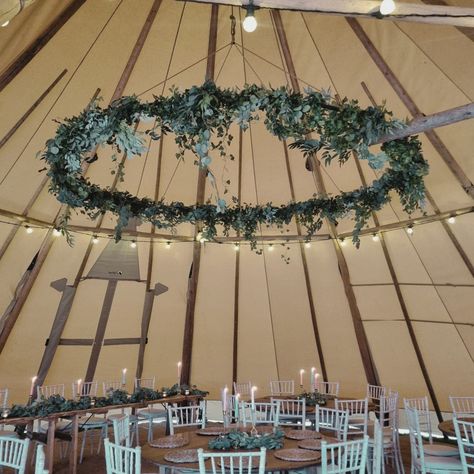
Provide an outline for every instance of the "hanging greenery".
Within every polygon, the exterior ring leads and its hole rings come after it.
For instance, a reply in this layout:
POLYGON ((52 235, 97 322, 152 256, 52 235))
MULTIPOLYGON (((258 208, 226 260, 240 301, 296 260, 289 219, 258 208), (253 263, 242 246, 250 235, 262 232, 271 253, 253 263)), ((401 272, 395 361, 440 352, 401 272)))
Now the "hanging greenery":
POLYGON ((264 447, 270 450, 275 450, 283 447, 284 431, 278 430, 274 433, 265 433, 257 436, 253 436, 245 432, 237 431, 232 431, 209 441, 208 446, 211 449, 221 450, 240 449, 240 450, 247 449, 256 449, 264 447))
MULTIPOLYGON (((51 180, 50 190, 60 202, 89 215, 93 219, 108 211, 118 215, 115 236, 119 241, 123 228, 132 217, 150 222, 159 229, 173 229, 181 223, 202 223, 204 238, 211 240, 217 236, 217 225, 226 236, 232 229, 256 246, 255 236, 260 224, 282 227, 295 219, 305 228, 309 239, 320 228, 325 217, 335 224, 342 218, 352 214, 354 220, 353 241, 358 244, 360 230, 364 227, 372 212, 379 210, 390 201, 392 190, 398 195, 405 211, 411 213, 421 206, 425 193, 423 178, 428 172, 428 166, 422 155, 420 143, 416 137, 387 141, 376 154, 369 149, 379 138, 404 125, 382 106, 362 109, 355 100, 334 101, 327 93, 307 89, 304 94, 291 92, 285 88, 271 89, 254 85, 245 86, 242 90, 218 88, 212 81, 183 91, 172 89, 169 97, 159 96, 150 102, 141 102, 134 96, 121 98, 104 110, 95 103, 79 115, 65 120, 58 128, 56 136, 48 141, 42 157, 47 163, 51 180), (83 165, 98 160, 97 147, 107 144, 130 158, 144 152, 144 134, 156 140, 171 132, 178 147, 177 158, 183 160, 186 151, 194 152, 196 164, 207 170, 207 176, 218 190, 210 167, 213 155, 234 159, 226 150, 233 138, 229 130, 234 122, 244 130, 263 116, 266 129, 280 140, 292 140, 289 146, 300 150, 305 158, 317 156, 326 166, 336 159, 341 165, 348 161, 354 151, 374 169, 383 170, 382 175, 368 186, 334 196, 317 194, 308 200, 279 205, 270 203, 255 205, 241 203, 234 197, 231 206, 217 193, 217 202, 192 205, 176 202, 167 203, 134 196, 128 192, 103 188, 90 182, 83 174, 83 165), (147 131, 138 134, 134 127, 147 119, 153 124, 147 131)), ((62 231, 67 234, 68 211, 61 224, 62 231)), ((114 170, 123 180, 123 165, 114 170)))
POLYGON ((87 410, 93 408, 99 408, 134 403, 141 403, 146 401, 159 400, 166 401, 166 398, 178 395, 191 395, 205 397, 209 392, 198 389, 196 386, 180 385, 175 384, 173 387, 159 390, 154 390, 146 388, 139 388, 130 394, 123 390, 111 390, 106 397, 96 397, 82 396, 74 400, 69 400, 59 395, 53 395, 48 398, 42 398, 25 405, 13 405, 11 409, 3 411, 2 416, 9 418, 42 417, 50 414, 81 410, 87 410))

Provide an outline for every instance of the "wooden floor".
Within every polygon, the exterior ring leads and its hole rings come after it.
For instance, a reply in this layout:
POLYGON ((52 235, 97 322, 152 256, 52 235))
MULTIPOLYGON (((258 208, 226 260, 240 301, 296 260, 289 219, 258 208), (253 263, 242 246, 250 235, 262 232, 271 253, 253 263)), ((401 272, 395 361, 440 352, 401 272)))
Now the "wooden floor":
MULTIPOLYGON (((78 474, 105 473, 105 461, 103 451, 103 445, 99 455, 95 454, 91 454, 89 441, 88 439, 82 464, 78 464, 78 474)), ((410 452, 408 436, 401 436, 401 447, 403 462, 405 466, 405 472, 410 473, 410 452)), ((65 474, 69 472, 67 460, 59 460, 59 449, 56 449, 57 457, 55 465, 54 473, 61 474, 65 474)), ((142 473, 159 473, 158 467, 142 458, 142 473)), ((155 424, 154 437, 157 438, 164 435, 164 425, 155 424)), ((140 441, 142 445, 146 443, 147 436, 146 425, 142 425, 140 429, 140 441)), ((97 439, 94 439, 94 449, 97 450, 97 439)), ((386 474, 393 472, 389 467, 386 474)), ((110 433, 111 440, 114 434, 110 433)), ((79 447, 81 442, 80 438, 79 447)), ((179 472, 177 469, 175 472, 179 472)))

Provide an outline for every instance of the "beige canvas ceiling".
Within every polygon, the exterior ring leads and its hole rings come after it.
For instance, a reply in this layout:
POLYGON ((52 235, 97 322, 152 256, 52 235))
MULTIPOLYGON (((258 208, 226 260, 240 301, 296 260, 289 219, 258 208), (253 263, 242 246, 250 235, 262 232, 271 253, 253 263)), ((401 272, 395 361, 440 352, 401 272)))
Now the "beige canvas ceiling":
MULTIPOLYGON (((202 244, 193 330, 191 381, 216 395, 219 388, 232 382, 234 351, 237 379, 253 381, 264 392, 270 379, 297 379, 299 369, 325 366, 328 380, 340 381, 343 395, 363 395, 367 381, 364 364, 372 363, 380 382, 400 391, 402 397, 428 394, 428 384, 441 410, 448 410, 448 394, 474 395, 474 215, 466 212, 449 225, 439 219, 417 225, 411 237, 401 225, 383 233, 386 250, 367 233, 358 249, 326 239, 330 227, 321 229, 322 237, 307 248, 293 242, 286 247, 265 245, 261 256, 242 245, 237 253, 231 242, 202 244), (365 340, 371 353, 370 363, 360 355, 365 340), (350 281, 345 281, 340 256, 348 269, 350 281), (291 257, 288 265, 280 256, 291 257)), ((39 225, 30 235, 18 225, 20 215, 52 225, 61 206, 48 192, 37 153, 55 132, 56 120, 79 113, 99 89, 104 105, 110 101, 150 11, 153 0, 87 0, 0 93, 0 140, 65 68, 66 73, 0 149, 0 309, 3 330, 17 298, 27 296, 0 355, 0 387, 9 387, 13 401, 25 402, 31 377, 37 374, 57 312, 67 316, 60 343, 46 372, 45 383, 69 383, 85 376, 105 299, 113 295, 104 337, 117 343, 101 347, 94 380, 117 380, 123 367, 129 368, 129 390, 138 365, 143 309, 154 300, 143 362, 143 376, 156 376, 158 385, 171 386, 176 380, 176 363, 182 358, 189 276, 193 259, 193 226, 181 226, 168 249, 165 238, 150 240, 151 226, 140 225, 137 250, 141 281, 118 281, 114 292, 106 280, 84 279, 108 243, 105 231, 88 254, 94 224, 79 213, 72 220, 76 230, 74 248, 39 225), (52 288, 51 283, 66 278, 69 290, 52 288), (169 289, 155 297, 149 293, 159 283, 169 289), (71 304, 70 311, 61 311, 66 299, 71 304), (65 344, 66 340, 82 341, 81 345, 65 344), (36 264, 29 265, 40 250, 36 264)), ((422 113, 429 114, 472 102, 474 95, 474 41, 454 27, 359 19, 361 26, 422 113)), ((378 104, 384 102, 398 117, 411 115, 344 18, 297 12, 280 13, 300 87, 330 88, 332 93, 358 99, 364 107, 371 104, 362 82, 378 104)), ((175 85, 182 89, 205 81, 211 14, 210 5, 163 0, 123 92, 148 100, 175 85)), ((242 201, 284 203, 292 199, 306 199, 316 192, 315 178, 297 152, 290 151, 286 166, 284 144, 270 136, 259 123, 233 142, 231 151, 242 158, 224 163, 216 157, 211 165, 219 186, 230 178, 230 196, 241 190, 242 201)), ((218 8, 214 80, 221 86, 241 86, 247 83, 286 85, 291 81, 271 11, 257 11, 259 27, 252 35, 240 31, 241 10, 232 10, 238 19, 234 46, 231 42, 230 6, 218 8)), ((196 199, 198 171, 191 156, 177 166, 173 137, 165 137, 162 148, 154 141, 146 155, 125 161, 125 181, 117 186, 139 195, 193 203, 196 199)), ((0 29, 0 71, 4 71, 72 1, 38 0, 0 29)), ((431 171, 425 182, 432 197, 425 210, 428 216, 468 209, 474 203, 428 139, 421 137, 431 171)), ((474 121, 466 121, 437 130, 439 137, 470 181, 474 180, 474 121)), ((341 167, 335 164, 322 171, 327 192, 335 193, 362 185, 354 160, 341 167)), ((112 184, 110 152, 100 149, 100 159, 87 170, 92 180, 108 187, 112 184)), ((408 220, 396 198, 376 216, 382 226, 408 220)), ((373 171, 361 162, 363 177, 370 183, 375 177, 373 171)), ((349 218, 337 226, 337 233, 350 232, 352 224, 349 218)), ((101 228, 113 229, 115 217, 107 215, 101 228)), ((279 229, 261 228, 262 235, 279 236, 279 229)), ((206 198, 215 199, 214 189, 207 182, 206 198)), ((293 222, 288 234, 298 234, 293 222)))

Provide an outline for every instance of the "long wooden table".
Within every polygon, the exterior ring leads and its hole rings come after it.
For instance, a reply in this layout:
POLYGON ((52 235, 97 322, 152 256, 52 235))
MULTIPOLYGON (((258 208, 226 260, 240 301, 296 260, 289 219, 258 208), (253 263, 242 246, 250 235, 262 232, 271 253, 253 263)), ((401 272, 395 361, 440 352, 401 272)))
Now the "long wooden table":
POLYGON ((28 417, 18 418, 0 418, 0 425, 4 424, 11 425, 26 425, 28 430, 32 431, 34 421, 48 421, 47 437, 46 464, 49 474, 53 474, 54 460, 54 449, 57 420, 66 418, 71 420, 71 446, 69 458, 69 472, 73 474, 77 473, 78 445, 78 436, 81 418, 87 419, 90 415, 99 414, 105 414, 111 410, 129 408, 133 410, 144 408, 150 405, 161 404, 165 406, 169 404, 177 404, 189 402, 196 402, 204 397, 200 395, 181 395, 137 403, 133 403, 109 406, 105 407, 92 407, 88 409, 65 412, 54 413, 47 416, 28 417))
MULTIPOLYGON (((217 436, 204 436, 200 435, 194 430, 185 430, 184 428, 178 432, 181 433, 186 432, 190 443, 182 447, 170 449, 168 448, 158 448, 147 445, 141 447, 142 457, 150 462, 163 467, 171 467, 178 470, 199 470, 198 463, 176 463, 170 462, 165 459, 166 454, 170 452, 186 449, 197 449, 201 448, 206 451, 221 452, 223 451, 210 450, 208 446, 209 441, 217 436)), ((285 461, 274 456, 279 450, 266 450, 266 461, 265 472, 272 472, 281 471, 285 472, 297 470, 321 464, 320 457, 315 460, 303 462, 285 461)), ((301 440, 296 440, 284 438, 284 444, 282 449, 291 449, 297 448, 301 440)), ((335 441, 332 437, 327 440, 335 441)), ((315 453, 314 450, 309 452, 315 453)))

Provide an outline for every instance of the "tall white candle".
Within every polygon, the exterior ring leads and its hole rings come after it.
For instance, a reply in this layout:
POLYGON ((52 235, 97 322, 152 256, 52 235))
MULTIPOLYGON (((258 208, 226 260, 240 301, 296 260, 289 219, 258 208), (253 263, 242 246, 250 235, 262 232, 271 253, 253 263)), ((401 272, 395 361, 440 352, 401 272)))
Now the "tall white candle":
POLYGON ((303 386, 303 376, 305 371, 304 369, 300 369, 300 386, 303 386))
POLYGON ((316 371, 315 367, 312 367, 311 370, 311 391, 315 392, 315 375, 316 371))
POLYGON ((257 387, 256 386, 252 386, 251 391, 251 404, 252 410, 255 410, 255 392, 257 391, 257 387))
POLYGON ((82 379, 78 379, 77 382, 77 395, 80 397, 82 395, 81 390, 82 379))
POLYGON ((122 370, 122 385, 125 385, 126 383, 126 377, 127 369, 125 368, 123 369, 122 370))
POLYGON ((227 385, 226 385, 222 392, 222 399, 223 411, 226 412, 227 412, 227 403, 228 389, 227 385))
POLYGON ((240 397, 240 393, 237 393, 235 397, 235 400, 234 415, 237 423, 239 420, 239 407, 240 397))
POLYGON ((33 394, 34 388, 36 380, 37 380, 37 376, 33 376, 35 377, 32 377, 31 382, 30 395, 32 398, 33 394))
POLYGON ((178 382, 178 386, 180 383, 181 377, 182 363, 180 360, 177 364, 177 368, 178 382))
POLYGON ((315 391, 316 389, 316 388, 318 385, 319 380, 320 376, 319 372, 318 374, 317 372, 315 375, 315 391))

